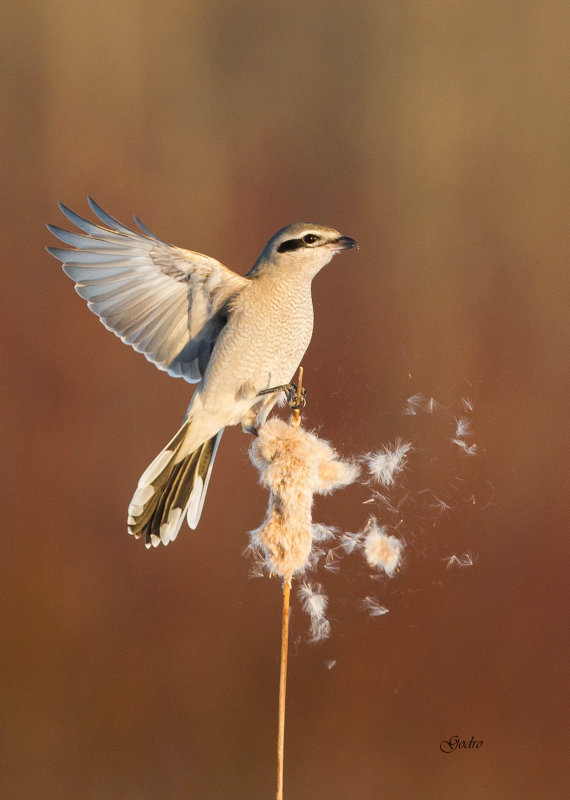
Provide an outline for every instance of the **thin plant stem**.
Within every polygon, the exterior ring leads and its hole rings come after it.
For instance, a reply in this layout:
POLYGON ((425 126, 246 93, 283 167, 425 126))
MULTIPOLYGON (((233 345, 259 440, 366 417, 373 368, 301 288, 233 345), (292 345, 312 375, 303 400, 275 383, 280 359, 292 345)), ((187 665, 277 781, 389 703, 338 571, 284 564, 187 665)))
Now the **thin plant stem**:
POLYGON ((282 626, 281 655, 279 698, 278 734, 277 753, 277 789, 276 800, 283 800, 283 784, 284 750, 285 712, 287 669, 288 643, 290 608, 290 594, 291 584, 290 579, 285 579, 283 586, 283 603, 282 626))
POLYGON ((300 407, 302 394, 303 384, 303 367, 300 365, 299 370, 297 384, 296 403, 298 407, 294 409, 293 418, 293 424, 297 427, 300 425, 301 419, 300 407))
MULTIPOLYGON (((284 745, 285 723, 285 712, 287 673, 288 643, 289 633, 290 605, 291 577, 284 579, 283 590, 283 601, 282 624, 279 700, 277 755, 277 787, 276 800, 283 800, 284 745)), ((301 365, 298 375, 296 405, 300 406, 302 394, 303 370, 301 365)), ((294 410, 292 422, 296 427, 300 426, 301 419, 300 408, 294 410)))

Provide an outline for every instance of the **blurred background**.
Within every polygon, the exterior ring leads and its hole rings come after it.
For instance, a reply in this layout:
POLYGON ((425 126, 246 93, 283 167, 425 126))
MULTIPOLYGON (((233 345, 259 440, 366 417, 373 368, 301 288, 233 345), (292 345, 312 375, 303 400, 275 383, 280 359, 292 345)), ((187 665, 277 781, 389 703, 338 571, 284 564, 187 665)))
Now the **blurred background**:
POLYGON ((267 498, 247 457, 248 438, 235 428, 224 435, 199 531, 183 529, 176 544, 150 552, 126 534, 126 509, 141 472, 177 429, 192 388, 161 373, 100 326, 44 247, 53 243, 43 223, 63 224, 58 199, 88 217, 87 192, 125 223, 136 212, 160 238, 212 255, 245 273, 275 230, 298 219, 321 222, 357 239, 361 249, 340 255, 314 280, 315 334, 304 364, 309 401, 304 420, 347 457, 357 457, 401 438, 414 444, 391 510, 361 484, 316 501, 314 519, 354 533, 373 514, 406 542, 405 560, 396 578, 381 580, 356 556, 344 558, 339 575, 317 573, 329 597, 332 636, 320 646, 307 643, 308 619, 294 602, 286 734, 285 796, 300 798, 561 798, 565 795, 564 668, 567 488, 565 426, 567 414, 568 150, 568 5, 561 2, 433 0, 429 2, 206 2, 174 0, 23 0, 3 5, 0 89, 2 96, 2 504, 1 622, 2 797, 40 799, 265 798, 274 796, 281 588, 277 580, 249 578, 248 534, 263 519, 267 498), (438 743, 453 736, 484 741, 482 748, 443 755, 438 743), (403 414, 408 398, 419 393, 439 403, 434 413, 403 414), (453 443, 456 417, 470 419, 472 455, 453 443), (371 619, 360 606, 371 595, 391 613, 371 619), (451 554, 473 558, 472 567, 447 566, 451 554))

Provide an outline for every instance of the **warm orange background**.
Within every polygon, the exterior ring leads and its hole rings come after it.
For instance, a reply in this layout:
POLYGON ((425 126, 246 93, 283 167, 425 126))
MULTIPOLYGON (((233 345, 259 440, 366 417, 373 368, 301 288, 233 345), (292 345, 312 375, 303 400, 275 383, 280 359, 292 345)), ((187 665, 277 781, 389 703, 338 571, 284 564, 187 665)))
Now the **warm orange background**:
MULTIPOLYGON (((191 387, 168 378, 103 329, 43 247, 51 241, 43 223, 62 224, 57 199, 87 215, 86 192, 125 222, 134 211, 163 239, 216 256, 238 271, 246 272, 272 232, 303 218, 329 224, 358 239, 361 250, 340 255, 315 281, 316 330, 305 364, 309 403, 306 419, 346 455, 358 455, 402 436, 413 441, 398 532, 407 542, 404 570, 392 581, 374 582, 358 558, 347 558, 339 575, 321 575, 330 595, 333 636, 316 648, 302 641, 308 624, 296 605, 293 615, 286 743, 286 797, 373 800, 563 798, 564 700, 566 462, 568 225, 568 5, 561 2, 250 2, 21 0, 5 6, 2 36, 2 387, 3 391, 1 621, 2 797, 45 800, 252 799, 273 797, 280 610, 279 583, 248 579, 247 532, 261 523, 267 499, 247 458, 248 439, 235 429, 224 436, 200 530, 184 529, 175 545, 150 552, 126 535, 126 509, 139 475, 175 430, 186 408, 191 387), (473 427, 480 454, 470 460, 449 443, 461 396, 474 398, 473 427), (445 406, 439 416, 401 417, 406 398, 416 392, 432 395, 445 406), (453 735, 484 740, 482 749, 442 755, 438 742, 453 735), (356 605, 370 593, 391 609, 387 616, 371 621, 356 605), (473 568, 446 570, 444 557, 471 551, 479 557, 473 568), (449 500, 452 510, 442 516, 429 507, 426 487, 449 500)), ((370 512, 393 524, 362 486, 317 501, 314 517, 349 531, 359 530, 370 512)))

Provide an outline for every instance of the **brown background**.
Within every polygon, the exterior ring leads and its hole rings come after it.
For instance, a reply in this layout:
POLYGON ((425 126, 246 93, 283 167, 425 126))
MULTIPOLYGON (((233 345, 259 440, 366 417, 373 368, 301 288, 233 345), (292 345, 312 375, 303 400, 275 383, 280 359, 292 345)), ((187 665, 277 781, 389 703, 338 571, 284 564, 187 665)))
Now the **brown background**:
POLYGON ((563 594, 567 499, 565 430, 568 369, 564 309, 568 269, 568 4, 561 2, 236 2, 21 0, 5 4, 2 37, 2 490, 2 797, 35 799, 262 798, 273 797, 280 605, 278 581, 248 579, 247 534, 263 517, 266 499, 247 457, 247 440, 237 429, 226 432, 199 531, 184 530, 175 545, 150 552, 125 534, 126 507, 140 473, 176 429, 189 400, 189 386, 166 377, 101 327, 43 247, 51 241, 43 222, 62 224, 57 199, 87 215, 86 193, 126 222, 134 211, 162 238, 215 256, 244 273, 276 229, 300 218, 323 222, 359 239, 360 251, 342 254, 315 281, 316 330, 305 364, 309 398, 307 421, 350 457, 404 436, 416 446, 397 498, 409 493, 397 518, 366 501, 371 491, 359 485, 317 502, 314 517, 348 531, 359 530, 370 512, 398 529, 407 546, 402 572, 392 581, 374 581, 357 557, 345 559, 340 575, 320 575, 330 596, 334 635, 321 647, 306 643, 307 619, 294 607, 287 722, 286 793, 287 798, 560 798, 564 796, 563 594), (476 400, 472 423, 480 454, 470 460, 449 442, 462 396, 476 400), (417 391, 435 397, 444 407, 437 416, 402 417, 405 399, 417 391), (438 742, 453 735, 484 740, 483 748, 442 755, 438 742), (369 593, 391 609, 388 615, 372 621, 357 605, 369 593), (478 556, 473 568, 446 570, 444 557, 470 551, 478 556), (438 515, 425 488, 448 500, 452 511, 438 515))

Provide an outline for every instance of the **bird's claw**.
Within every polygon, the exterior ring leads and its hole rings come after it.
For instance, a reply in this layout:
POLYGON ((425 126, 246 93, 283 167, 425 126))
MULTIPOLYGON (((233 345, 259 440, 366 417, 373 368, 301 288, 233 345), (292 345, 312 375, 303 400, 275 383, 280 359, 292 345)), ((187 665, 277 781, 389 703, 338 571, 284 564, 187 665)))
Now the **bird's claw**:
POLYGON ((289 383, 285 388, 288 404, 292 409, 297 410, 306 407, 306 390, 303 386, 299 396, 298 386, 293 383, 289 383))
POLYGON ((262 390, 258 392, 258 395, 263 395, 281 391, 282 390, 285 392, 288 404, 292 409, 297 410, 305 407, 306 403, 306 390, 303 386, 300 396, 299 395, 297 384, 291 383, 282 385, 262 390))

